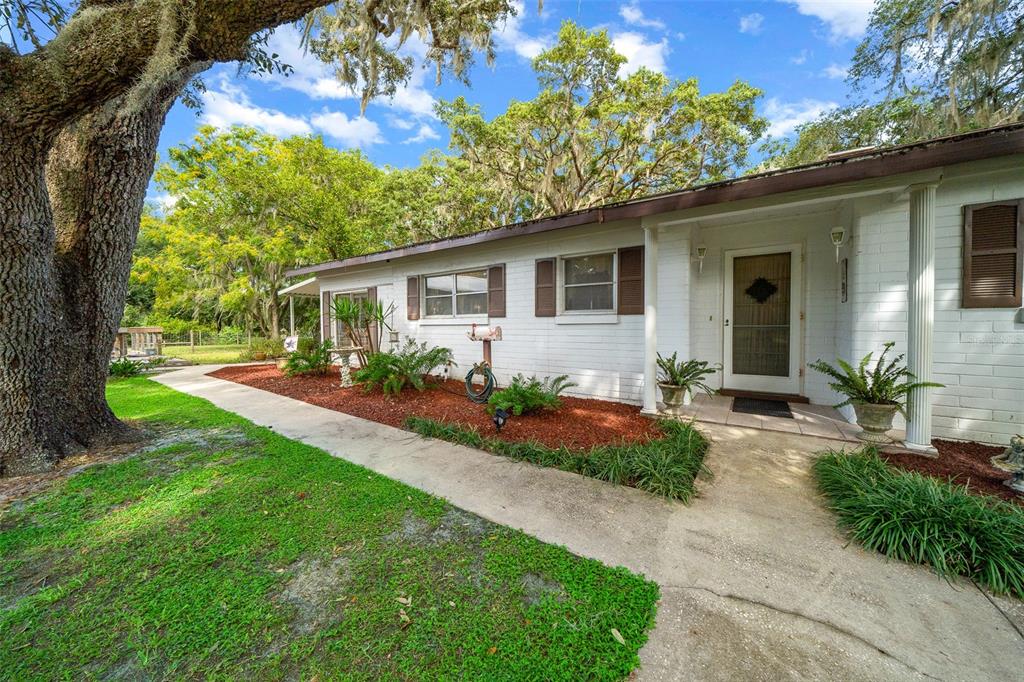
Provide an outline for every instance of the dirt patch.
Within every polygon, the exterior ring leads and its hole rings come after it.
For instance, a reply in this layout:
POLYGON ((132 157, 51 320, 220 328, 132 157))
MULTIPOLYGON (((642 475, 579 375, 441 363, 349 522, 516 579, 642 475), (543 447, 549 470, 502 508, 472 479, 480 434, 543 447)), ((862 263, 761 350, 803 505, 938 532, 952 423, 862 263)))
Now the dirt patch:
POLYGON ((881 453, 881 457, 890 463, 906 470, 918 472, 945 480, 952 479, 959 484, 965 485, 973 492, 994 495, 1024 506, 1024 497, 1004 486, 1003 481, 1009 478, 1010 474, 991 465, 990 458, 1003 452, 1006 448, 970 442, 949 441, 936 439, 932 441, 939 452, 938 458, 929 458, 909 453, 881 453))
POLYGON ((295 609, 295 614, 291 622, 291 628, 296 634, 303 635, 311 634, 330 622, 332 613, 336 610, 334 600, 339 596, 340 588, 349 581, 349 559, 345 557, 337 557, 332 560, 322 559, 300 560, 291 567, 293 574, 279 595, 279 600, 295 609))
POLYGON ((522 576, 521 582, 523 589, 523 596, 522 600, 525 605, 529 606, 537 604, 544 598, 550 596, 554 596, 556 600, 560 602, 564 600, 566 596, 563 586, 559 583, 534 573, 528 573, 522 576))
POLYGON ((138 441, 113 445, 105 445, 78 452, 61 460, 49 471, 21 476, 0 479, 0 511, 20 511, 27 503, 30 498, 45 491, 58 482, 98 465, 115 463, 137 456, 176 446, 182 446, 180 450, 147 463, 159 473, 170 473, 177 469, 180 460, 199 451, 209 452, 244 446, 251 442, 240 429, 217 428, 211 429, 196 429, 172 427, 160 424, 153 424, 138 432, 138 441))
POLYGON ((450 508, 443 516, 436 526, 411 511, 407 511, 402 520, 401 528, 385 537, 386 541, 402 540, 418 545, 434 545, 477 538, 487 533, 491 524, 477 516, 456 508, 450 508))
POLYGON ((660 437, 661 433, 653 421, 641 415, 638 407, 609 401, 563 397, 561 410, 511 418, 498 435, 484 406, 473 403, 466 397, 464 385, 458 381, 435 382, 427 391, 406 390, 398 396, 386 396, 380 391, 367 392, 362 387, 340 388, 338 374, 334 371, 327 377, 286 377, 274 365, 245 365, 227 367, 211 372, 211 376, 247 385, 362 418, 401 428, 408 416, 418 416, 477 429, 481 434, 494 435, 511 442, 537 441, 548 447, 565 446, 574 450, 587 450, 596 445, 646 441, 660 437))

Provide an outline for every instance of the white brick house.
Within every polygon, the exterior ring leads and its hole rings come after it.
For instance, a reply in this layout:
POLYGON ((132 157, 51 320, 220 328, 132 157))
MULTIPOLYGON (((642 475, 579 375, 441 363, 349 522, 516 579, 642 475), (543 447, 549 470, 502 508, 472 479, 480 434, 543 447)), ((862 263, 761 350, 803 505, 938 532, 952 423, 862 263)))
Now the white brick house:
POLYGON ((656 411, 654 353, 673 353, 723 364, 715 380, 726 390, 802 396, 814 403, 838 402, 822 376, 806 367, 813 360, 858 359, 892 339, 918 378, 942 382, 946 388, 922 391, 913 404, 906 442, 926 449, 933 436, 1001 443, 1024 428, 1024 318, 1021 308, 1024 226, 1024 126, 1015 125, 900 147, 841 155, 822 163, 763 174, 444 240, 295 269, 289 274, 310 277, 286 291, 322 297, 323 334, 338 334, 325 306, 333 295, 368 295, 396 306, 392 326, 402 336, 451 347, 461 368, 480 360, 481 346, 465 338, 470 323, 503 327, 504 339, 494 345, 494 370, 500 381, 516 373, 571 376, 578 394, 640 404, 649 412, 656 411))

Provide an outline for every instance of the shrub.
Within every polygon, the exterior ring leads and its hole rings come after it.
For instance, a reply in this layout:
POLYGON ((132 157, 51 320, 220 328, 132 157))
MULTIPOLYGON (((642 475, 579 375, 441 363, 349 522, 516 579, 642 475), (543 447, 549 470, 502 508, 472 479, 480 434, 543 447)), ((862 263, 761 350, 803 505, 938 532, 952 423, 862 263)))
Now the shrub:
MULTIPOLYGON (((320 345, 314 337, 302 336, 297 341, 296 352, 309 355, 319 348, 320 345)), ((329 339, 326 343, 330 343, 329 339)))
POLYGON ((109 375, 118 378, 125 378, 138 376, 143 373, 144 362, 134 361, 127 358, 122 358, 112 361, 109 365, 109 375))
POLYGON ((942 387, 942 384, 927 382, 915 382, 915 377, 906 367, 901 365, 905 355, 901 354, 885 365, 885 357, 895 344, 887 341, 873 369, 867 370, 873 354, 869 353, 862 359, 856 369, 842 359, 837 359, 838 369, 820 359, 809 366, 813 369, 824 374, 833 380, 828 385, 848 399, 835 405, 836 409, 851 404, 896 405, 902 415, 907 416, 905 409, 907 396, 913 390, 920 387, 942 387))
POLYGON ((544 409, 557 409, 561 404, 559 397, 562 392, 576 384, 569 382, 566 374, 554 378, 546 377, 541 381, 535 376, 527 378, 522 374, 518 374, 513 379, 509 386, 493 393, 488 400, 487 412, 493 413, 499 408, 518 416, 544 409))
POLYGON ((268 338, 266 339, 260 339, 253 342, 252 348, 254 352, 260 352, 265 353, 268 358, 274 358, 283 357, 285 354, 283 338, 273 339, 268 338))
POLYGON ((426 343, 418 344, 409 338, 402 348, 393 352, 378 352, 368 357, 365 365, 352 374, 356 381, 365 383, 368 391, 379 386, 386 393, 399 394, 407 385, 422 391, 425 387, 425 377, 440 366, 454 364, 452 350, 442 347, 428 348, 426 343))
POLYGON ((332 346, 331 340, 327 340, 313 348, 311 352, 296 351, 290 355, 284 368, 284 373, 288 376, 325 376, 330 372, 332 360, 330 351, 332 346))
POLYGON ((613 483, 630 486, 664 497, 689 502, 696 494, 694 481, 698 474, 712 475, 703 462, 708 446, 707 440, 689 424, 666 420, 658 422, 665 437, 646 442, 597 446, 588 451, 573 451, 565 447, 551 448, 535 442, 509 442, 499 438, 484 436, 475 430, 420 417, 408 417, 404 426, 418 434, 485 450, 496 454, 542 466, 552 467, 613 483))
POLYGON ((1024 597, 1024 509, 990 496, 969 494, 965 487, 916 473, 896 469, 880 459, 873 447, 850 453, 830 451, 822 455, 814 465, 814 472, 819 486, 839 518, 839 524, 858 542, 891 558, 930 566, 941 576, 963 575, 986 585, 994 591, 1024 597))
POLYGON ((682 361, 677 360, 677 355, 675 351, 670 357, 666 358, 659 353, 656 360, 659 372, 658 382, 685 388, 692 394, 700 390, 711 396, 712 389, 705 384, 705 377, 716 372, 718 368, 705 361, 700 361, 693 359, 682 361))

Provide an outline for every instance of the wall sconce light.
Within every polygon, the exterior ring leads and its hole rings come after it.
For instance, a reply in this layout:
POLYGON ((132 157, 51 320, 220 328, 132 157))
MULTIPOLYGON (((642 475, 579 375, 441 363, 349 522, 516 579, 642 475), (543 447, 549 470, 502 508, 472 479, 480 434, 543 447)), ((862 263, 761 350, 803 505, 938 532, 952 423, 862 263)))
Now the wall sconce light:
POLYGON ((702 273, 703 263, 705 257, 707 253, 707 246, 697 246, 696 251, 696 256, 698 261, 699 273, 702 273))
POLYGON ((845 242, 846 229, 840 225, 832 228, 830 234, 831 240, 836 250, 836 263, 839 263, 840 248, 845 242))
POLYGON ((399 332, 392 329, 389 333, 389 341, 392 346, 396 346, 399 342, 399 332))

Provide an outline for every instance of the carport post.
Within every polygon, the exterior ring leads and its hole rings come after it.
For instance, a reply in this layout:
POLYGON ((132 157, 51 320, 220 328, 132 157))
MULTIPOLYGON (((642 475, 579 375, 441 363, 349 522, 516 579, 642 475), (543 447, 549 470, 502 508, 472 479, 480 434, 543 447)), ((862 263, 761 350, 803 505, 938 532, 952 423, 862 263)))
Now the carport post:
POLYGON ((290 295, 288 296, 289 308, 289 324, 290 336, 295 336, 295 324, 294 301, 294 296, 290 295))

